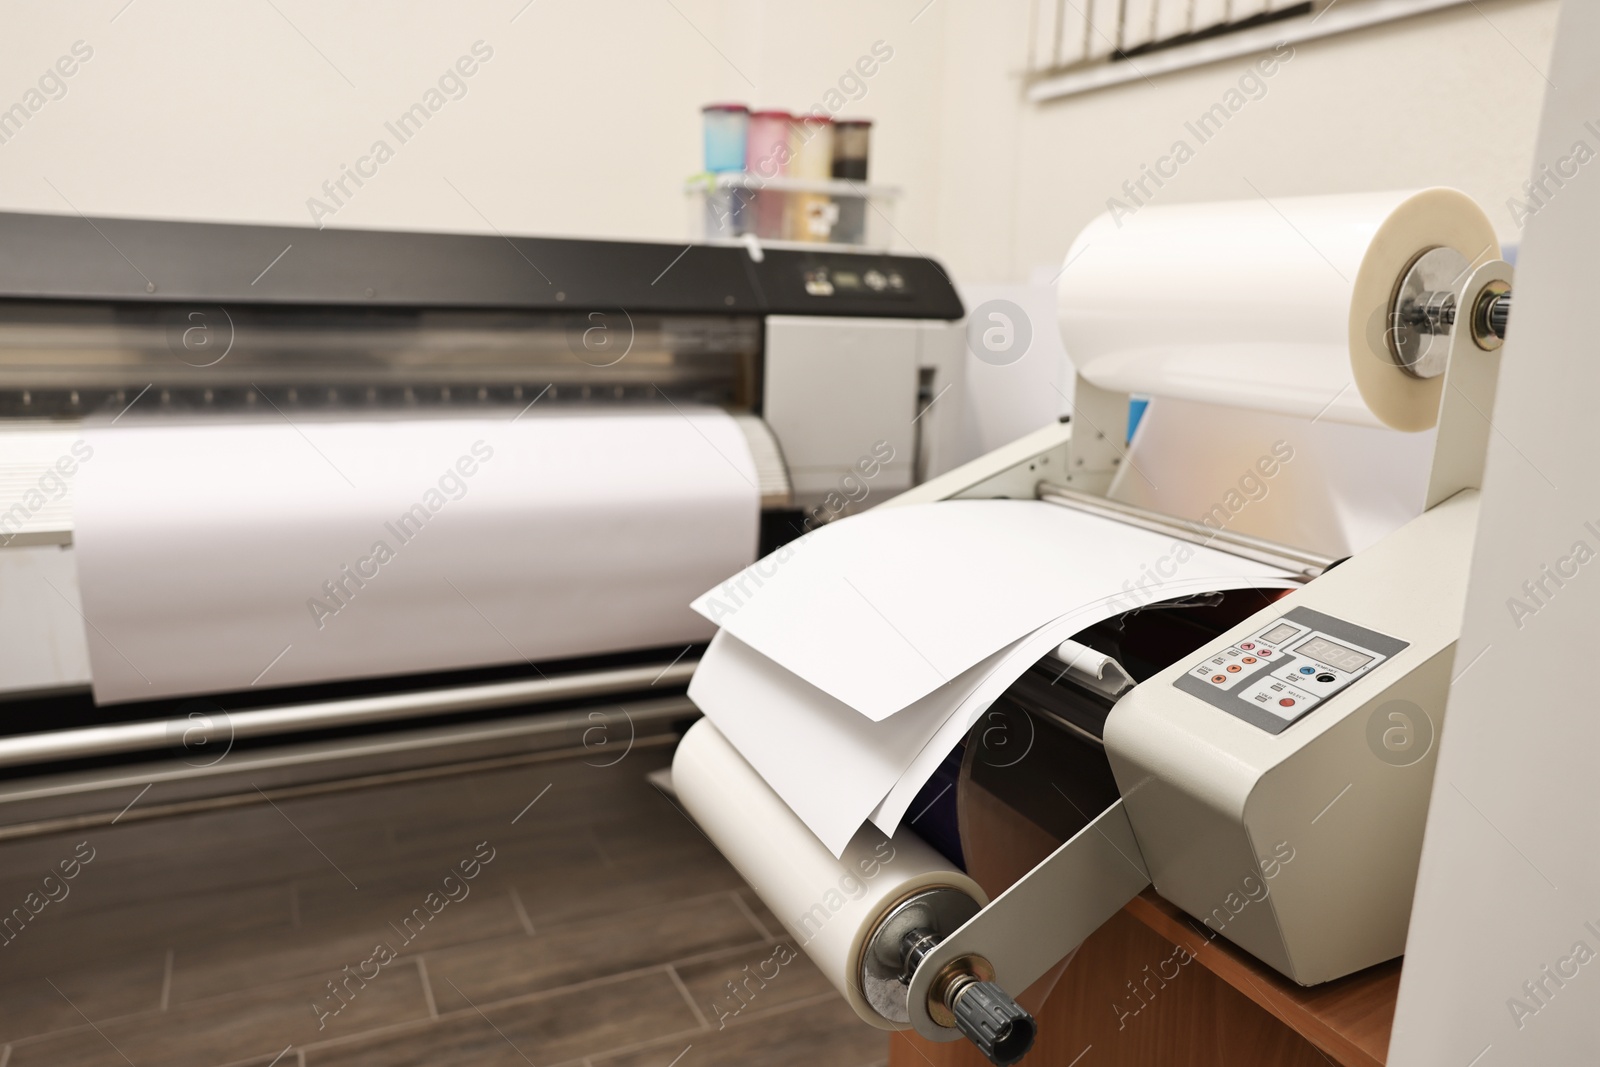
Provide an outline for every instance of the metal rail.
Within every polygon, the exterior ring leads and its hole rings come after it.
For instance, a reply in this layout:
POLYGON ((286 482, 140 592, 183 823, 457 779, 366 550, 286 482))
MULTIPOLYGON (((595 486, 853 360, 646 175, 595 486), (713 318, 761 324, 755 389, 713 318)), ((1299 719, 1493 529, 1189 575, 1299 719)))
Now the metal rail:
POLYGON ((1142 508, 1082 492, 1052 482, 1040 482, 1036 490, 1039 499, 1172 536, 1177 539, 1214 548, 1231 554, 1288 570, 1308 580, 1317 577, 1336 563, 1338 559, 1307 550, 1234 532, 1216 529, 1200 523, 1152 512, 1142 508))
POLYGON ((543 678, 289 705, 218 714, 207 718, 173 718, 13 736, 0 738, 0 766, 15 766, 180 746, 192 748, 214 743, 220 750, 233 740, 532 704, 546 704, 566 700, 678 686, 687 683, 699 661, 695 657, 667 663, 575 673, 543 678))

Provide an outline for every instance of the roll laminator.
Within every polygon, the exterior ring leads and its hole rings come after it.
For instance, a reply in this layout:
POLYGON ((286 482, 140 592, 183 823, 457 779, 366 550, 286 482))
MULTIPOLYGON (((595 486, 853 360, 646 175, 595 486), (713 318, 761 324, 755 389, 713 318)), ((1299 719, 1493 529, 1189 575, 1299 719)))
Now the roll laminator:
POLYGON ((210 705, 239 709, 226 726, 191 722, 173 701, 97 708, 90 699, 85 620, 74 598, 71 492, 39 508, 11 507, 70 447, 85 425, 132 409, 142 419, 247 413, 380 418, 485 415, 530 404, 712 404, 734 414, 756 460, 765 544, 849 510, 848 480, 869 443, 887 439, 896 454, 877 471, 871 490, 892 495, 949 466, 951 421, 938 406, 913 420, 962 370, 961 303, 944 272, 931 260, 896 255, 173 222, 0 213, 0 469, 15 492, 0 510, 0 634, 13 652, 0 665, 0 764, 12 776, 85 759, 155 756, 212 729, 227 739, 308 737, 326 729, 362 730, 504 709, 681 692, 696 656, 617 647, 577 664, 537 662, 532 670, 372 680, 298 689, 276 703, 217 695, 210 705), (828 426, 814 417, 826 403, 828 426))
MULTIPOLYGON (((1079 779, 1101 805, 1071 823, 1059 848, 993 900, 902 827, 892 845, 910 850, 900 874, 919 877, 868 894, 847 948, 792 921, 789 927, 865 1021, 885 1029, 911 1028, 932 1040, 970 1039, 996 1064, 1016 1063, 1032 1043, 1036 1024, 1014 1000, 1147 886, 1295 982, 1314 986, 1403 954, 1437 750, 1457 649, 1484 462, 1511 296, 1511 267, 1476 246, 1488 220, 1460 194, 1435 190, 1391 203, 1396 218, 1445 206, 1470 220, 1467 239, 1442 240, 1389 223, 1370 227, 1351 314, 1350 360, 1382 359, 1351 371, 1374 409, 1413 389, 1409 428, 1431 425, 1436 403, 1438 434, 1424 514, 1345 561, 1119 503, 1107 495, 1124 460, 1129 393, 1207 399, 1228 384, 1185 375, 1159 345, 1079 371, 1070 423, 1046 428, 917 488, 884 506, 962 499, 1040 499, 1289 568, 1304 584, 1142 672, 1140 683, 1118 696, 1097 670, 1089 687, 1050 686, 1049 675, 1073 674, 1070 654, 1039 682, 1024 678, 1003 699, 1060 723, 1078 755, 1029 787, 990 771, 996 782, 1050 796, 1050 783, 1079 779), (1381 307, 1360 306, 1361 286, 1383 295, 1381 307), (1063 707, 1063 689, 1080 693, 1063 707)), ((680 746, 673 777, 687 808, 786 922, 815 886, 771 889, 785 849, 791 878, 836 864, 847 875, 872 839, 868 829, 837 862, 787 812, 728 814, 732 800, 762 785, 708 720, 699 722, 680 746), (766 837, 730 824, 768 816, 780 831, 766 837)), ((1078 301, 1070 272, 1061 282, 1064 317, 1078 301)), ((1266 229, 1283 225, 1263 210, 1255 216, 1266 229)))

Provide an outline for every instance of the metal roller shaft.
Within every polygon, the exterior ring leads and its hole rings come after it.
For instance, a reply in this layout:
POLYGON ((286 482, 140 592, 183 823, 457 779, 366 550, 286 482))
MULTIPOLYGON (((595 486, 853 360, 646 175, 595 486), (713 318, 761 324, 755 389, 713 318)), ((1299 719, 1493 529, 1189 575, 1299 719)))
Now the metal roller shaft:
POLYGON ((1502 339, 1506 338, 1512 302, 1511 293, 1489 296, 1485 316, 1489 330, 1493 335, 1502 339))

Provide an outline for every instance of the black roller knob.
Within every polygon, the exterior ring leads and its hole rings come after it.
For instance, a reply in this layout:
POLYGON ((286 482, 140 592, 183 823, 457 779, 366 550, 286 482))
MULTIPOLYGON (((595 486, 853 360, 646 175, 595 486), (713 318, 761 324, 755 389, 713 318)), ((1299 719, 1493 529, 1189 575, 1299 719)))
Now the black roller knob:
POLYGON ((958 1029, 997 1067, 1007 1067, 1018 1062, 1032 1047, 1036 1034, 1036 1023, 1032 1016, 1018 1005, 1005 991, 993 982, 973 981, 958 990, 951 1005, 958 1029))

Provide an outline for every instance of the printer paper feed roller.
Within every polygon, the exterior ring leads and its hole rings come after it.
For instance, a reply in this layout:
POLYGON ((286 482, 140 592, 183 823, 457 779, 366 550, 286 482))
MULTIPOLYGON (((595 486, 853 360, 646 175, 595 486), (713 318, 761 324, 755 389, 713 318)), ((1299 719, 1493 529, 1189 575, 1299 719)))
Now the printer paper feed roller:
POLYGON ((696 593, 752 560, 758 545, 758 474, 744 435, 732 417, 717 408, 668 407, 505 411, 494 417, 320 421, 308 413, 229 422, 134 421, 87 431, 94 457, 77 475, 74 534, 97 702, 110 702, 562 658, 705 641, 713 628, 685 606, 696 593))

